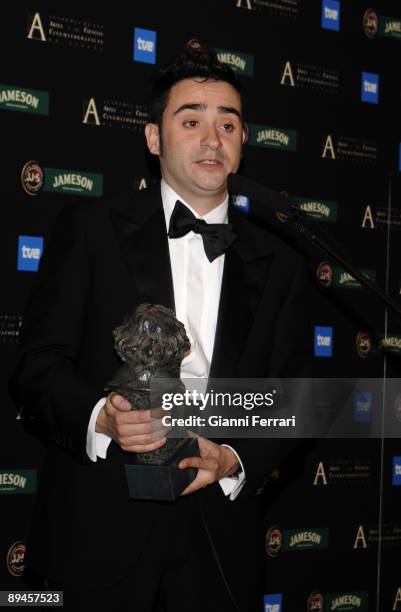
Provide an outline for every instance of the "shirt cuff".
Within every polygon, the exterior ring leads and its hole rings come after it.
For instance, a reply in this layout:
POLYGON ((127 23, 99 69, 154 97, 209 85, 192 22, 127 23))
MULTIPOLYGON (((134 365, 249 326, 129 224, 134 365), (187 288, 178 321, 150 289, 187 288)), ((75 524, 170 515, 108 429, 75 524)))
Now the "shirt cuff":
POLYGON ((86 451, 89 458, 94 462, 96 462, 98 457, 105 459, 106 457, 108 447, 112 439, 105 434, 95 431, 97 418, 99 413, 106 401, 106 397, 102 397, 97 403, 93 409, 90 419, 88 427, 86 445, 86 451))
POLYGON ((228 496, 231 501, 234 501, 240 492, 243 487, 245 483, 245 471, 243 465, 239 456, 235 450, 230 446, 226 444, 222 444, 222 445, 232 450, 236 456, 240 464, 240 471, 238 475, 234 477, 229 476, 223 478, 218 481, 225 495, 228 496))

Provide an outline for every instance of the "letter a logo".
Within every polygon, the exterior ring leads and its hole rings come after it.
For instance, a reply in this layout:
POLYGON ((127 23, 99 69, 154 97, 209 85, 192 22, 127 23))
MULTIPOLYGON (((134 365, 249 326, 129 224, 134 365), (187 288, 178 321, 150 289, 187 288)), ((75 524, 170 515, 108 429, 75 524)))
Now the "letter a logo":
POLYGON ((362 525, 361 524, 358 528, 353 548, 355 549, 360 548, 367 548, 367 544, 365 535, 364 530, 362 525))
POLYGON ((362 223, 361 227, 365 228, 367 227, 371 229, 375 229, 375 226, 372 213, 372 212, 370 205, 366 206, 365 212, 362 223))
POLYGON ((333 142, 330 133, 327 137, 323 151, 322 156, 322 158, 326 158, 329 157, 332 159, 336 159, 336 157, 333 142))
POLYGON ((288 60, 285 64, 285 65, 280 83, 282 85, 286 85, 294 87, 295 85, 291 65, 289 61, 288 60))
POLYGON ((249 10, 252 10, 251 0, 237 0, 236 8, 245 8, 249 10), (246 6, 243 6, 244 5, 246 6))
POLYGON ((314 485, 328 485, 324 467, 323 462, 319 462, 315 477, 313 484, 314 485))
POLYGON ((401 588, 400 586, 397 590, 393 606, 392 610, 401 610, 401 588))
POLYGON ((29 39, 40 40, 46 42, 47 40, 44 31, 40 16, 38 12, 34 15, 27 37, 29 39), (34 34, 38 32, 38 35, 34 34))
POLYGON ((82 123, 87 124, 96 125, 100 125, 100 122, 94 98, 91 98, 88 103, 84 116, 82 123))

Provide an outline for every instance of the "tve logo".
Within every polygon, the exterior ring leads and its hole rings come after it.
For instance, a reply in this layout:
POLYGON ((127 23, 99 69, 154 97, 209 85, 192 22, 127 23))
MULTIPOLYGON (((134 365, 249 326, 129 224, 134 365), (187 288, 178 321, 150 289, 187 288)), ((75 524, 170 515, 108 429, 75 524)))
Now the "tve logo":
POLYGON ((314 353, 316 357, 331 357, 332 355, 333 332, 333 328, 329 327, 315 326, 314 347, 314 353))
POLYGON ((401 456, 394 456, 393 459, 393 471, 392 484, 396 486, 401 486, 401 456))
POLYGON ((340 4, 339 0, 322 0, 322 15, 321 26, 322 28, 336 31, 340 31, 340 4))
POLYGON ((134 61, 152 64, 156 64, 156 31, 147 30, 138 28, 134 28, 134 61))
POLYGON ((277 594, 268 594, 264 595, 264 612, 282 612, 282 594, 281 593, 277 594))
POLYGON ((372 411, 372 392, 355 392, 354 397, 354 403, 353 418, 355 422, 365 423, 371 421, 372 411))
POLYGON ((247 213, 249 212, 250 204, 250 200, 248 196, 240 195, 234 195, 232 199, 232 202, 235 207, 242 212, 247 213))
POLYGON ((375 73, 362 72, 361 89, 361 101, 374 104, 378 104, 379 100, 379 74, 375 73))
POLYGON ((38 269, 39 261, 43 251, 43 238, 34 236, 19 236, 18 247, 18 256, 17 269, 23 271, 32 271, 36 272, 38 269))

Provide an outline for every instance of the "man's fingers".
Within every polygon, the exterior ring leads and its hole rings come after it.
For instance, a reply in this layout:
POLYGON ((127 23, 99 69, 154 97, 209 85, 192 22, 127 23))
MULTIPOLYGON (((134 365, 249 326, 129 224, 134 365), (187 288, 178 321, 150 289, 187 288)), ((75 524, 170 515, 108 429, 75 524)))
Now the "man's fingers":
POLYGON ((121 395, 113 392, 109 394, 108 398, 113 407, 117 409, 118 410, 125 412, 131 410, 132 410, 132 405, 121 395))
POLYGON ((115 427, 116 432, 119 438, 129 437, 141 435, 148 435, 153 434, 166 435, 171 429, 171 427, 163 425, 160 421, 153 421, 145 423, 137 423, 125 422, 120 420, 116 420, 115 427))
POLYGON ((194 492, 200 488, 204 488, 215 481, 215 480, 211 472, 202 470, 198 473, 196 477, 180 495, 187 495, 194 492))
POLYGON ((162 438, 166 438, 165 432, 162 430, 157 431, 140 435, 131 435, 119 436, 118 440, 117 440, 121 447, 122 446, 145 445, 153 443, 158 440, 162 438))
POLYGON ((148 444, 138 444, 140 445, 135 444, 126 446, 127 445, 120 445, 122 449, 126 451, 139 453, 152 451, 157 449, 163 446, 167 439, 164 437, 155 442, 148 444))
POLYGON ((192 468, 210 470, 214 471, 218 469, 219 465, 217 460, 213 457, 208 458, 196 457, 189 457, 181 460, 178 467, 181 469, 192 468))

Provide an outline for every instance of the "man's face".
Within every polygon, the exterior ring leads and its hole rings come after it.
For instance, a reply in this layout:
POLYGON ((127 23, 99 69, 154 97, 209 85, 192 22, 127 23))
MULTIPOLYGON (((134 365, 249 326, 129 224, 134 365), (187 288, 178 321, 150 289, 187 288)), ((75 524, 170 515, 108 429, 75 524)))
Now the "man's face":
POLYGON ((241 102, 239 93, 228 83, 221 81, 194 79, 185 79, 175 84, 171 89, 162 120, 162 152, 160 145, 161 140, 158 125, 148 124, 145 131, 150 152, 160 156, 161 173, 163 177, 173 189, 189 202, 202 202, 203 197, 208 203, 207 207, 219 204, 225 197, 227 190, 226 180, 228 173, 237 171, 240 162, 242 145, 245 139, 245 132, 241 118, 241 102))

